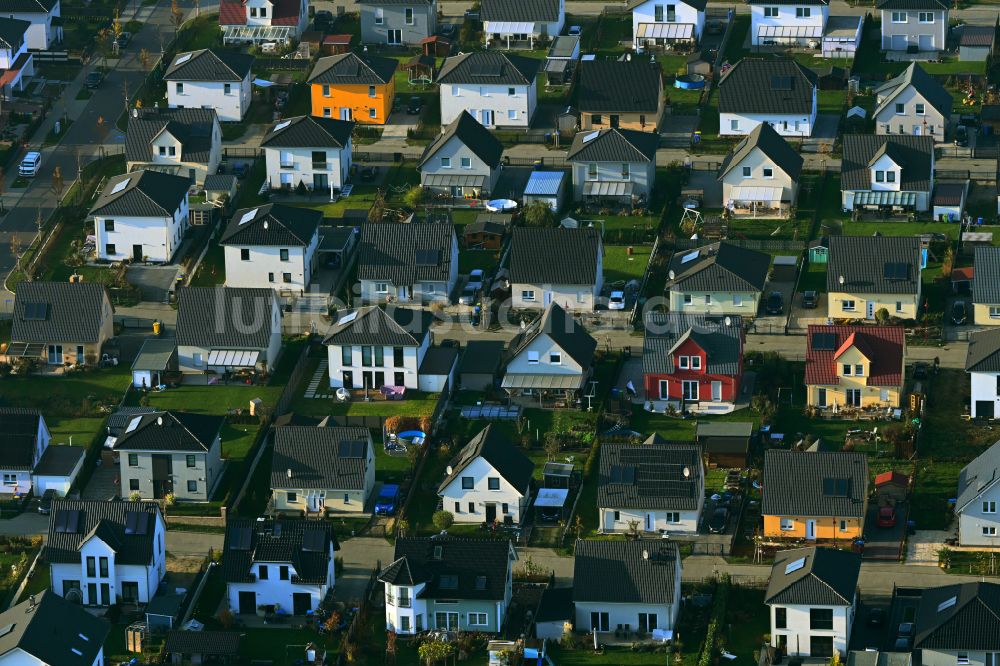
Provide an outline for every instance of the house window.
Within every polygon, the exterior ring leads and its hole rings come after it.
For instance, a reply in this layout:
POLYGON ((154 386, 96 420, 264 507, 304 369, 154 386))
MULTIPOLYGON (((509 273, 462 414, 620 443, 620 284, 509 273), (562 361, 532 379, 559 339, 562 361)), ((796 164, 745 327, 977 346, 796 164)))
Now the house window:
POLYGON ((129 491, 139 491, 140 485, 139 479, 134 478, 129 480, 129 491))
POLYGON ((772 179, 773 177, 773 169, 768 167, 764 167, 766 168, 763 168, 763 177, 766 179, 772 179))
POLYGON ((115 244, 108 243, 110 244, 106 244, 106 252, 105 252, 107 256, 112 256, 116 255, 116 248, 115 244))
POLYGON ((188 454, 186 457, 186 468, 196 468, 196 456, 192 454, 188 454))
POLYGON ((876 170, 875 174, 875 178, 876 182, 880 183, 885 182, 885 171, 881 170, 876 170))
POLYGON ((794 529, 794 523, 793 519, 789 518, 780 518, 780 530, 785 531, 790 531, 794 529))
POLYGON ((139 465, 138 460, 138 454, 130 453, 128 456, 128 466, 132 467, 136 467, 139 465))
POLYGON ((855 364, 854 369, 854 375, 859 377, 864 376, 864 369, 863 364, 855 364))
POLYGON ((742 177, 745 178, 750 178, 752 175, 752 168, 748 166, 744 166, 743 168, 742 166, 742 177))
POLYGON ((895 304, 895 310, 898 314, 899 313, 903 312, 903 305, 902 301, 896 301, 895 304))
POLYGON ((730 130, 733 131, 739 131, 740 128, 738 119, 731 119, 730 122, 730 130))
POLYGON ((469 476, 465 476, 461 478, 462 490, 470 490, 474 488, 474 477, 469 476))
MULTIPOLYGON (((997 536, 997 528, 994 526, 983 526, 982 531, 983 536, 993 537, 997 536)), ((967 661, 964 663, 968 663, 967 661)))
POLYGON ((711 305, 712 303, 712 295, 710 294, 705 294, 704 301, 706 306, 707 305, 711 305))
POLYGON ((839 531, 842 532, 846 532, 847 530, 847 521, 845 520, 840 520, 839 523, 839 531))
POLYGON ((907 23, 907 13, 904 11, 893 11, 891 14, 891 22, 894 23, 904 24, 907 23))
POLYGON ((825 388, 817 388, 817 405, 820 407, 827 407, 827 392, 825 388))
POLYGON ((283 262, 289 261, 289 250, 283 248, 279 250, 279 260, 283 262))
POLYGON ((347 366, 352 365, 352 357, 353 351, 351 346, 343 346, 341 349, 341 361, 342 365, 347 366))
POLYGON ((517 110, 511 109, 509 110, 508 111, 508 119, 513 121, 518 119, 518 114, 517 110))
POLYGON ((96 577, 96 558, 92 556, 88 556, 86 560, 86 565, 87 577, 96 577))
POLYGON ((678 367, 681 369, 688 369, 690 366, 690 358, 687 356, 679 356, 678 359, 678 367))
POLYGON ((268 567, 265 565, 258 565, 258 580, 268 580, 268 567))
POLYGON ((796 18, 809 18, 811 15, 811 7, 796 7, 796 18))
POLYGON ((362 346, 362 366, 366 367, 370 367, 373 365, 372 358, 373 353, 372 352, 373 348, 370 346, 362 346))
POLYGON ((195 480, 189 480, 187 483, 187 491, 190 493, 198 493, 198 482, 195 480))
POLYGON ((691 369, 696 370, 701 370, 701 356, 691 356, 690 361, 691 369))
POLYGON ((250 252, 249 248, 240 248, 240 257, 241 261, 250 261, 250 252))
POLYGON ((441 167, 444 168, 451 168, 451 158, 449 157, 443 157, 441 158, 440 159, 441 167))
POLYGON ((404 16, 406 25, 414 25, 414 12, 413 8, 407 7, 404 11, 404 16))
POLYGON ((602 124, 602 116, 599 114, 592 114, 591 119, 592 124, 594 125, 598 125, 602 124))
POLYGON ((598 180, 598 165, 595 163, 589 163, 587 166, 587 180, 598 180))
POLYGON ((691 294, 687 293, 683 295, 683 301, 685 305, 691 305, 693 302, 693 298, 691 294))
POLYGON ((861 389, 847 389, 845 392, 845 405, 853 407, 861 407, 861 399, 862 393, 861 389))
POLYGON ((778 17, 779 13, 779 8, 775 6, 770 7, 764 7, 764 18, 774 18, 778 17))
POLYGON ((468 626, 486 626, 488 623, 488 617, 487 613, 479 612, 470 612, 468 615, 468 626))
POLYGON ((176 85, 176 92, 179 96, 184 94, 183 82, 177 82, 176 85))
POLYGON ((982 501, 982 512, 985 514, 992 514, 996 513, 996 501, 982 501))
POLYGON ((262 18, 266 18, 267 16, 267 8, 262 6, 259 10, 259 17, 262 18))
POLYGON ((331 97, 331 89, 330 85, 326 84, 322 85, 322 95, 325 97, 331 97))
POLYGON ((471 157, 460 157, 460 165, 462 169, 472 169, 471 157))
POLYGON ((232 87, 230 83, 225 83, 224 86, 224 95, 231 95, 232 89, 232 87))
POLYGON ((368 97, 371 98, 375 98, 376 96, 376 87, 373 85, 369 85, 368 90, 368 97))
POLYGON ((472 514, 476 514, 475 503, 473 502, 468 502, 468 513, 472 514))
POLYGON ((107 557, 99 557, 99 567, 100 577, 105 578, 109 577, 109 561, 107 557))
POLYGON ((388 294, 388 284, 384 282, 375 282, 375 292, 379 294, 388 294))
POLYGON ((886 172, 886 182, 891 183, 897 182, 896 181, 896 172, 891 170, 886 172))
POLYGON ((375 25, 382 25, 384 22, 384 10, 380 7, 375 7, 375 14, 374 19, 375 25))
POLYGON ((675 511, 667 511, 665 514, 665 521, 668 523, 680 523, 680 513, 675 511))
POLYGON ((787 629, 787 609, 782 607, 775 607, 775 629, 787 629))
POLYGON ((532 290, 523 290, 521 296, 523 301, 530 302, 535 301, 535 292, 532 290))
POLYGON ((461 513, 461 507, 460 502, 455 501, 455 512, 456 514, 461 513))
POLYGON ((370 108, 369 111, 369 119, 376 119, 377 117, 377 110, 374 108, 370 108))
POLYGON ((509 513, 509 507, 508 503, 502 503, 501 506, 501 512, 505 515, 509 513))
POLYGON ((926 24, 934 24, 934 12, 919 12, 918 17, 918 22, 926 24))
POLYGON ((855 300, 842 300, 842 310, 847 312, 851 312, 855 311, 855 300))
POLYGON ((553 365, 561 365, 561 352, 550 352, 549 357, 549 363, 553 365))
POLYGON ((292 504, 297 503, 297 492, 286 491, 286 503, 292 504))
POLYGON ((925 105, 921 103, 917 103, 916 105, 915 103, 915 111, 916 115, 925 115, 925 105))
POLYGON ((528 363, 533 365, 538 364, 540 359, 540 355, 538 351, 530 351, 529 349, 527 357, 528 363))
POLYGON ((967 652, 958 652, 956 656, 956 663, 960 665, 965 665, 970 664, 969 656, 967 652))
POLYGON ((285 283, 291 283, 292 281, 292 274, 287 272, 286 272, 282 274, 284 284, 285 283))
POLYGON ((508 96, 516 96, 516 89, 513 87, 508 87, 508 96))
POLYGON ((654 5, 654 21, 659 23, 660 22, 664 22, 664 7, 661 5, 654 5))
POLYGON ((279 568, 279 580, 289 580, 289 567, 285 565, 281 565, 279 568))
POLYGON ((821 608, 810 608, 810 630, 833 630, 833 610, 821 608))
POLYGON ((488 477, 488 490, 500 490, 499 477, 488 477))
POLYGON ((104 230, 107 232, 115 232, 115 221, 111 219, 104 220, 104 230))
POLYGON ((734 295, 733 298, 733 305, 736 307, 741 307, 743 304, 743 297, 740 295, 734 295))
POLYGON ((629 180, 630 176, 630 165, 627 163, 622 163, 621 168, 621 176, 622 180, 629 180))

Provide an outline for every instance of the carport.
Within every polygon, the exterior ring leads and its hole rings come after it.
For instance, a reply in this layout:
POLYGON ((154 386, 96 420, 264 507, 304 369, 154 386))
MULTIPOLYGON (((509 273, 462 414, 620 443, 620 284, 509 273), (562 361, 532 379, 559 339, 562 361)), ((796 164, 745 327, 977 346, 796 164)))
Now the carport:
POLYGON ((773 261, 771 280, 773 282, 795 282, 797 271, 798 257, 789 255, 776 256, 773 261))
POLYGON ((172 370, 176 371, 178 367, 177 354, 175 340, 171 339, 147 338, 143 344, 132 366, 132 385, 136 388, 151 388, 159 386, 163 383, 162 373, 172 370))
POLYGON ((566 515, 566 506, 569 493, 569 490, 564 488, 540 488, 533 504, 536 512, 536 521, 552 522, 564 520, 566 515))

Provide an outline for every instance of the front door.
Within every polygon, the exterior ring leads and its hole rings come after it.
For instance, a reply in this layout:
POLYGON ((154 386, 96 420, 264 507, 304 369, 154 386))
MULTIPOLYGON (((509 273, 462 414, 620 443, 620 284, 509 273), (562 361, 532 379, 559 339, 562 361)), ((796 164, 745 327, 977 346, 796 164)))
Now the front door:
POLYGON ((806 522, 806 538, 809 540, 816 540, 816 521, 809 518, 806 522))
POLYGON ((88 605, 94 606, 99 605, 98 595, 97 590, 97 584, 93 583, 88 583, 87 587, 88 591, 88 605))
POLYGON ((63 349, 61 345, 48 345, 48 363, 55 365, 61 364, 63 359, 63 349))
POLYGON ((132 257, 134 262, 142 262, 144 254, 143 251, 143 244, 134 244, 132 247, 132 257))
POLYGON ((659 380, 658 384, 659 392, 659 400, 665 400, 669 399, 669 385, 668 380, 659 380))
POLYGON ((722 402, 722 381, 714 381, 711 383, 712 399, 713 402, 722 402))
POLYGON ((485 508, 485 519, 487 523, 492 523, 496 520, 497 514, 497 507, 496 503, 486 503, 485 508))
POLYGON ((389 29, 387 32, 387 44, 394 46, 401 45, 402 42, 401 37, 401 29, 389 29))
POLYGON ((684 401, 688 401, 697 402, 699 399, 699 385, 697 380, 684 380, 682 383, 682 396, 684 401))
POLYGON ((238 594, 239 614, 255 614, 257 606, 256 601, 256 593, 253 591, 240 591, 238 594))
POLYGON ((397 288, 397 296, 398 300, 403 301, 410 301, 410 286, 401 286, 397 288))
POLYGON ((79 364, 83 364, 85 361, 85 349, 83 345, 78 345, 76 349, 76 362, 79 364))
POLYGON ((405 373, 401 372, 394 372, 394 386, 405 386, 405 373))
POLYGON ((293 614, 298 616, 305 615, 312 609, 311 596, 309 593, 303 593, 297 592, 293 594, 293 614))
POLYGON ((340 120, 351 121, 352 119, 352 110, 349 108, 340 108, 340 120))
POLYGON ((914 125, 913 126, 913 135, 918 136, 922 135, 921 134, 921 126, 917 124, 916 124, 914 125))
POLYGON ((610 117, 610 126, 613 128, 619 128, 620 124, 620 115, 611 114, 610 117))
POLYGON ((868 301, 866 307, 866 318, 870 320, 875 318, 875 301, 868 301))
POLYGON ((110 585, 107 583, 100 583, 100 606, 107 606, 111 605, 110 592, 110 585))
POLYGON ((482 109, 481 112, 482 125, 485 127, 490 127, 494 125, 494 111, 489 109, 482 109))
POLYGON ((313 187, 314 191, 325 191, 329 189, 328 173, 313 173, 313 187))
POLYGON ((824 388, 817 388, 817 407, 827 407, 827 390, 824 388))
POLYGON ((654 531, 655 527, 655 512, 645 512, 645 531, 650 532, 654 531))
POLYGON ((353 371, 342 371, 342 383, 344 388, 349 389, 354 389, 353 371))

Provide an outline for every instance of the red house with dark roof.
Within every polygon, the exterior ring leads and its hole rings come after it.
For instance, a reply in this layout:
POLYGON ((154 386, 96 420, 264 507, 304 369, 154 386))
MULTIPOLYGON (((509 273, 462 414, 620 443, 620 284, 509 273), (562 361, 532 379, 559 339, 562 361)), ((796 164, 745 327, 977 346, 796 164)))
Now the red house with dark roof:
POLYGON ((900 406, 904 383, 905 351, 905 334, 902 326, 840 326, 812 325, 808 327, 805 378, 808 405, 819 408, 844 409, 867 409, 895 408, 900 406))
POLYGON ((646 317, 643 363, 643 380, 647 407, 659 412, 668 407, 706 413, 725 413, 733 411, 739 394, 743 371, 743 337, 742 320, 739 316, 720 317, 678 313, 649 313, 646 317))
POLYGON ((300 38, 308 22, 308 0, 220 0, 219 24, 222 30, 224 43, 249 43, 260 44, 268 42, 286 43, 292 40, 300 38))

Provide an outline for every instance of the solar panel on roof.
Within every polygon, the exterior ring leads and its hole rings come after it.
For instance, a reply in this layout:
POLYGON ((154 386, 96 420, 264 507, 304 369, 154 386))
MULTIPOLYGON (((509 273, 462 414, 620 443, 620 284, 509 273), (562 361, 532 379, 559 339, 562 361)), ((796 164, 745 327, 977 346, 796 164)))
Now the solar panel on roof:
POLYGON ((126 513, 126 519, 125 534, 130 535, 135 535, 139 536, 148 534, 148 523, 150 513, 130 511, 126 513))
POLYGON ((325 540, 325 536, 322 530, 314 528, 308 528, 303 532, 302 545, 302 550, 309 552, 322 552, 325 540))
POLYGON ((487 583, 487 576, 477 576, 475 585, 477 590, 485 590, 487 583))
POLYGON ((611 467, 611 482, 615 483, 634 484, 636 477, 636 468, 633 466, 624 466, 616 465, 611 467))
POLYGON ((889 262, 884 265, 884 277, 889 280, 904 280, 909 278, 909 264, 901 262, 889 262))
POLYGON ((502 75, 503 66, 501 62, 481 62, 474 65, 471 74, 472 76, 481 77, 498 77, 502 75))
POLYGON ((812 348, 816 351, 835 351, 836 335, 833 333, 823 332, 825 333, 814 333, 812 336, 812 348))
POLYGON ((356 441, 343 441, 339 443, 339 449, 338 454, 340 458, 363 458, 364 456, 365 442, 354 440, 356 441))
POLYGON ((849 484, 849 480, 842 478, 823 478, 823 493, 825 496, 838 497, 844 497, 848 496, 849 484))
POLYGON ((436 266, 439 262, 439 250, 435 249, 419 249, 416 251, 415 262, 417 266, 436 266))
POLYGON ((47 319, 49 307, 47 303, 26 303, 25 306, 23 319, 27 321, 43 321, 47 319))
POLYGON ((235 527, 230 529, 229 537, 230 537, 230 550, 249 550, 251 543, 251 533, 249 527, 235 527))
POLYGON ((771 86, 773 90, 790 91, 792 87, 793 80, 791 76, 773 76, 771 79, 771 86))
POLYGON ((77 534, 80 520, 80 510, 58 510, 55 519, 55 533, 77 534))

